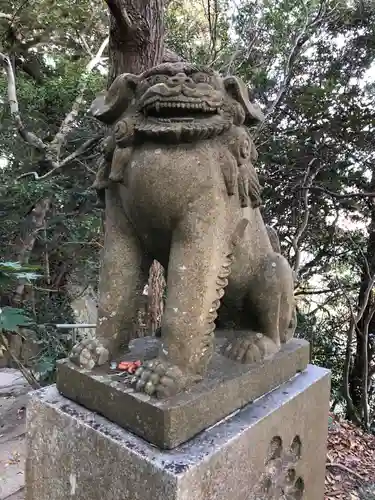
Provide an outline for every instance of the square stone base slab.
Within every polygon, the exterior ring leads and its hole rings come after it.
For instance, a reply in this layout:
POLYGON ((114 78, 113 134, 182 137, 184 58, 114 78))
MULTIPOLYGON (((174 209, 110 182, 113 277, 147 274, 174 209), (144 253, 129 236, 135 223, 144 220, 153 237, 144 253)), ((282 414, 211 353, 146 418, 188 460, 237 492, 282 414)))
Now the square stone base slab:
MULTIPOLYGON (((218 353, 225 338, 217 338, 216 351, 204 380, 194 385, 190 390, 173 397, 162 400, 140 393, 136 393, 131 385, 131 375, 114 373, 106 366, 97 368, 92 371, 80 369, 66 359, 58 363, 57 378, 57 389, 65 396, 83 406, 99 413, 113 422, 143 438, 162 449, 172 449, 259 397, 272 390, 293 377, 296 373, 305 369, 309 361, 309 343, 303 340, 293 339, 280 350, 273 358, 258 364, 244 365, 230 360, 218 353)), ((125 355, 120 359, 147 359, 156 357, 160 341, 154 338, 147 337, 133 342, 130 354, 125 355)))
POLYGON ((330 376, 327 370, 310 365, 306 370, 278 388, 174 450, 160 450, 101 416, 82 407, 61 396, 54 386, 32 393, 27 412, 27 434, 28 452, 26 466, 26 500, 282 500, 323 500, 330 387, 330 376))

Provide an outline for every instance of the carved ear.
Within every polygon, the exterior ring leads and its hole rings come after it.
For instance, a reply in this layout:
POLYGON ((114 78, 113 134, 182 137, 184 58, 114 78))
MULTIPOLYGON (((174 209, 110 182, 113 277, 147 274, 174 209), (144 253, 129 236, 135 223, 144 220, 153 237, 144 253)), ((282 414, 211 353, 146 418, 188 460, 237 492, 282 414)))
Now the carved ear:
POLYGON ((134 97, 134 95, 138 81, 138 76, 131 74, 122 74, 115 79, 109 89, 99 94, 93 102, 89 110, 89 111, 95 118, 108 125, 112 125, 126 110, 134 97))
POLYGON ((251 103, 249 98, 248 91, 244 83, 238 78, 234 76, 229 76, 224 79, 224 85, 226 90, 229 95, 241 105, 245 113, 245 124, 249 126, 254 125, 264 120, 264 116, 259 106, 254 103, 251 103))

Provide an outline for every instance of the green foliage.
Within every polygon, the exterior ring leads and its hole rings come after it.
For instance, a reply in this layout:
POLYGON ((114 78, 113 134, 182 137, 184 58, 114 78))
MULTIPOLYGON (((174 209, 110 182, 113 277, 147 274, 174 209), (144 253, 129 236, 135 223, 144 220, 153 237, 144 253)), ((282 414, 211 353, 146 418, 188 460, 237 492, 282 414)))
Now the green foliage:
MULTIPOLYGON (((44 298, 43 305, 37 313, 33 312, 32 304, 25 301, 24 308, 20 308, 7 306, 0 308, 0 354, 4 351, 7 343, 2 333, 6 332, 15 333, 22 336, 25 341, 39 347, 39 353, 33 360, 31 368, 34 374, 40 382, 49 383, 54 382, 56 361, 67 356, 68 351, 71 347, 71 335, 63 336, 58 332, 53 324, 42 324, 43 320, 51 322, 73 320, 69 305, 66 298, 62 301, 50 298, 47 294, 44 298), (56 316, 56 309, 60 314, 56 316)), ((30 282, 41 277, 37 272, 38 266, 22 265, 17 262, 0 262, 0 294, 4 291, 4 287, 21 279, 30 282)))
MULTIPOLYGON (((24 173, 35 171, 40 175, 46 174, 51 167, 41 162, 40 154, 22 140, 15 131, 8 105, 3 105, 0 111, 0 212, 2 220, 0 231, 1 259, 5 261, 17 260, 19 252, 26 252, 30 265, 28 271, 42 274, 37 281, 28 281, 33 276, 0 269, 0 308, 7 312, 18 281, 27 279, 27 292, 22 304, 25 316, 31 319, 34 326, 22 329, 22 336, 40 346, 41 352, 33 361, 32 370, 44 381, 53 381, 56 360, 66 355, 71 346, 71 337, 56 329, 55 323, 74 322, 74 317, 70 304, 71 298, 67 292, 67 283, 71 275, 77 273, 83 277, 82 284, 96 285, 98 273, 98 256, 101 245, 101 213, 96 207, 96 194, 90 189, 95 173, 98 150, 90 151, 45 180, 35 181, 33 177, 16 178, 24 173), (33 231, 33 209, 44 199, 50 200, 51 208, 45 216, 45 230, 37 230, 30 249, 24 247, 24 242, 33 231)), ((12 34, 5 19, 0 19, 0 36, 2 40, 2 51, 7 52, 15 62, 17 94, 23 124, 46 143, 50 143, 74 104, 80 91, 84 88, 78 112, 75 116, 72 130, 68 134, 62 148, 61 157, 66 157, 84 142, 100 131, 99 124, 87 115, 88 105, 105 85, 106 76, 96 69, 89 74, 85 73, 87 64, 108 33, 108 17, 105 5, 85 0, 81 2, 68 0, 32 2, 2 5, 1 11, 12 15, 12 34)), ((0 99, 7 103, 7 80, 0 78, 0 99)), ((13 324, 21 319, 14 313, 7 321, 13 324)))
MULTIPOLYGON (((60 55, 56 61, 56 66, 41 83, 37 84, 21 73, 17 80, 17 90, 20 108, 25 124, 37 135, 49 142, 48 138, 52 139, 58 130, 62 121, 73 104, 80 86, 83 68, 82 61, 64 61, 60 55)), ((2 155, 13 156, 15 161, 30 162, 35 162, 36 158, 35 153, 21 143, 21 138, 16 137, 16 145, 20 146, 15 150, 15 139, 8 106, 2 106, 0 114, 1 120, 7 129, 2 137, 5 149, 2 151, 2 155)), ((86 86, 84 97, 84 102, 91 102, 104 85, 104 79, 102 75, 94 72, 85 78, 86 86)), ((86 108, 82 107, 78 116, 77 128, 81 126, 87 127, 86 108)), ((0 99, 7 101, 7 81, 0 78, 0 99)), ((70 138, 75 139, 77 132, 70 138)))
POLYGON ((25 311, 23 309, 11 307, 5 307, 0 310, 0 331, 17 332, 20 326, 28 326, 32 325, 30 318, 25 315, 25 311))
POLYGON ((0 288, 11 279, 24 279, 28 281, 34 280, 41 276, 41 275, 34 272, 40 269, 36 266, 26 265, 18 262, 0 262, 0 288))
MULTIPOLYGON (((0 293, 4 286, 8 285, 13 280, 17 280, 22 279, 30 282, 41 276, 34 271, 39 269, 35 266, 23 265, 18 262, 0 262, 0 293)), ((24 309, 6 306, 8 307, 0 308, 0 334, 2 331, 17 332, 20 326, 29 326, 33 323, 25 313, 24 309)))
POLYGON ((27 0, 16 0, 14 3, 1 1, 1 12, 11 16, 14 31, 6 32, 7 24, 2 22, 4 32, 3 39, 3 50, 7 51, 16 45, 15 40, 21 45, 26 41, 28 47, 32 47, 36 53, 41 55, 61 53, 68 57, 82 50, 79 34, 88 33, 92 40, 89 39, 89 45, 105 34, 108 26, 108 17, 105 8, 102 3, 90 0, 27 0), (12 36, 13 32, 16 36, 12 36))
POLYGON ((229 3, 227 0, 195 2, 191 2, 187 0, 172 0, 169 5, 166 15, 166 42, 168 46, 178 54, 190 61, 194 61, 204 64, 208 64, 215 60, 217 64, 227 49, 229 41, 229 21, 227 13, 229 3))

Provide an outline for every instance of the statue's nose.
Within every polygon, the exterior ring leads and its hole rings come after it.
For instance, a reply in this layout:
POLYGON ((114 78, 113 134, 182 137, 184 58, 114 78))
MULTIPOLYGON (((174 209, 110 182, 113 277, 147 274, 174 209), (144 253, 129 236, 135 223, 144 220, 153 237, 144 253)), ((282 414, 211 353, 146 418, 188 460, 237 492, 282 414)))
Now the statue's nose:
POLYGON ((189 77, 184 73, 179 73, 170 78, 170 82, 175 85, 187 84, 192 83, 192 79, 189 77))

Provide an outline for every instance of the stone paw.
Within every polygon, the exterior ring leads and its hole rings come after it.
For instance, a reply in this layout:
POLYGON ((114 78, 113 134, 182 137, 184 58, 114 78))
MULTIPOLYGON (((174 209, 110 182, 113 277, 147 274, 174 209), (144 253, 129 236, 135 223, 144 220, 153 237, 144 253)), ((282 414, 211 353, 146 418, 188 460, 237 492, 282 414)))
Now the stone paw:
POLYGON ((264 359, 272 357, 275 353, 279 351, 280 347, 268 337, 260 333, 250 332, 246 334, 242 334, 236 338, 227 342, 222 349, 222 354, 230 359, 244 363, 255 363, 263 361, 264 359))
POLYGON ((85 339, 73 347, 72 351, 69 358, 73 363, 80 367, 85 369, 92 370, 95 366, 99 366, 105 364, 109 359, 109 350, 103 346, 99 340, 95 339, 85 339))
POLYGON ((144 392, 151 396, 155 396, 159 398, 163 398, 173 396, 185 388, 192 382, 192 378, 183 373, 177 366, 173 365, 162 359, 157 358, 143 363, 143 364, 135 373, 133 381, 136 392, 144 392))

